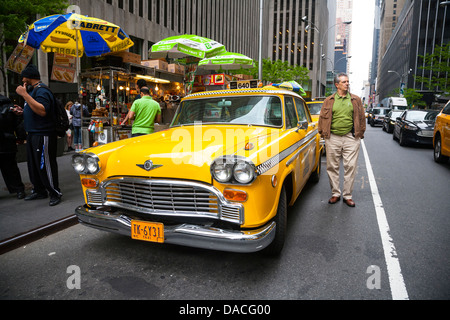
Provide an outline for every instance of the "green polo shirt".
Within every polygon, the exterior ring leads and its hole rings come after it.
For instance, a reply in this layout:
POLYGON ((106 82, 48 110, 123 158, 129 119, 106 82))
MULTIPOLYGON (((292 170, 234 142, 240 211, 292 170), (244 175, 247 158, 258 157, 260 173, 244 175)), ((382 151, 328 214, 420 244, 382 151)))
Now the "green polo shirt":
POLYGON ((135 119, 133 123, 132 130, 132 134, 139 133, 149 134, 154 132, 154 122, 157 114, 161 114, 161 110, 159 104, 155 101, 149 96, 144 96, 139 99, 135 100, 131 108, 131 111, 135 112, 135 119))
POLYGON ((353 106, 351 102, 351 96, 348 92, 346 96, 342 97, 336 92, 332 112, 331 133, 333 134, 342 136, 348 134, 352 130, 353 126, 353 106))

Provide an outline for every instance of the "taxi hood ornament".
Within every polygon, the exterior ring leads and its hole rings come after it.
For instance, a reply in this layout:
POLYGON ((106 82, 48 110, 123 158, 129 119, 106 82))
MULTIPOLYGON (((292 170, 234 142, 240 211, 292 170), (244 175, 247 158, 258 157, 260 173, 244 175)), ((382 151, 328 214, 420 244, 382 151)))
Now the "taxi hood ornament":
POLYGON ((152 160, 146 160, 143 165, 141 164, 137 164, 137 166, 147 171, 149 171, 153 170, 162 166, 163 165, 154 165, 152 160))

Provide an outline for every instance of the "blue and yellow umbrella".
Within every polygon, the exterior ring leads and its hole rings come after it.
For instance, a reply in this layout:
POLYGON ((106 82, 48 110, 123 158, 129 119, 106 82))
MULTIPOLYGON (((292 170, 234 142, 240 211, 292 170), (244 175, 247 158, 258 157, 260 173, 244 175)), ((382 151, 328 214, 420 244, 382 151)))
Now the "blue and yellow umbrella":
POLYGON ((289 90, 296 92, 303 96, 306 96, 306 93, 300 84, 299 84, 295 81, 288 81, 284 82, 276 84, 272 84, 272 86, 273 86, 289 90))
POLYGON ((133 41, 129 37, 119 26, 103 20, 74 13, 53 15, 35 21, 24 34, 20 37, 19 42, 25 42, 25 44, 37 49, 39 48, 45 52, 54 52, 79 57, 84 56, 98 56, 107 53, 125 50, 134 45, 133 41))

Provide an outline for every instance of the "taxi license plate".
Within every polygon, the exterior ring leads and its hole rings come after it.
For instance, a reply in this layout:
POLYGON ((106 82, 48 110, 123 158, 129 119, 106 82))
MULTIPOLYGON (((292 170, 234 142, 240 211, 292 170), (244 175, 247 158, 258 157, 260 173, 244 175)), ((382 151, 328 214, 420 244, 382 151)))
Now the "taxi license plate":
POLYGON ((164 225, 161 223, 150 222, 131 220, 131 235, 132 239, 152 242, 163 243, 164 241, 164 225))

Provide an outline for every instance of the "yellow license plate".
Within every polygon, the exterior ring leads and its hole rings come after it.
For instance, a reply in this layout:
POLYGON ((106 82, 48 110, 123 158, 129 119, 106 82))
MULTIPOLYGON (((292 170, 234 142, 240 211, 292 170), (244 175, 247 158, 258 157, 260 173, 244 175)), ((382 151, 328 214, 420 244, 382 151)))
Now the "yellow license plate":
POLYGON ((164 225, 161 223, 150 222, 131 220, 131 235, 132 239, 154 242, 163 243, 164 241, 164 225))

